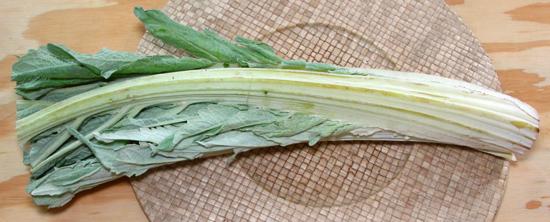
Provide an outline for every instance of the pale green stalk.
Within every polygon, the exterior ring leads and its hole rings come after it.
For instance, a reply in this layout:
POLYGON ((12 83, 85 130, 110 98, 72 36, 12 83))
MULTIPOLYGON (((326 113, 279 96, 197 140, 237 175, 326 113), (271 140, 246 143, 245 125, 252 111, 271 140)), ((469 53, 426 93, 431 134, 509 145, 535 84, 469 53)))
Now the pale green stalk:
POLYGON ((506 153, 522 153, 532 145, 538 126, 536 117, 529 106, 501 94, 495 93, 474 85, 460 82, 450 82, 442 78, 428 78, 421 74, 395 75, 395 78, 383 71, 369 70, 363 75, 349 75, 320 73, 309 71, 231 68, 202 70, 179 72, 139 78, 111 85, 75 96, 27 117, 17 121, 17 132, 20 143, 24 143, 45 130, 79 116, 87 116, 130 104, 143 104, 158 103, 162 101, 215 101, 228 102, 315 114, 331 119, 349 123, 364 128, 378 128, 426 141, 460 145, 483 150, 506 153))

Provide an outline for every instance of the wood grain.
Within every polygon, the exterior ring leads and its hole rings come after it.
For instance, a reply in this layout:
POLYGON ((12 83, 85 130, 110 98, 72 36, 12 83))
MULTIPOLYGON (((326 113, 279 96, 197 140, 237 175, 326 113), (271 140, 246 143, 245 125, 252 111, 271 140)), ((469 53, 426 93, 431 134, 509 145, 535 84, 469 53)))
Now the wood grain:
MULTIPOLYGON (((33 221, 37 220, 72 221, 77 217, 81 221, 109 220, 120 221, 146 221, 129 185, 125 180, 85 193, 68 206, 59 210, 49 211, 34 206, 23 190, 27 180, 26 168, 21 162, 21 155, 16 145, 14 133, 15 112, 13 86, 10 80, 11 65, 15 60, 14 56, 48 42, 62 43, 83 52, 94 52, 104 47, 120 50, 134 51, 144 29, 134 17, 131 10, 134 5, 141 5, 147 8, 158 8, 165 4, 166 0, 144 1, 122 1, 91 0, 81 1, 55 0, 36 1, 26 0, 24 1, 3 1, 0 5, 0 12, 6 17, 0 21, 0 30, 4 31, 0 41, 0 125, 0 176, 0 221, 33 221)), ((519 162, 512 164, 507 188, 503 203, 495 220, 500 222, 515 221, 547 221, 550 216, 550 136, 550 63, 547 58, 550 53, 550 1, 522 0, 447 0, 453 10, 459 14, 480 40, 491 58, 498 73, 505 92, 534 106, 541 114, 541 130, 540 137, 533 150, 519 162)))

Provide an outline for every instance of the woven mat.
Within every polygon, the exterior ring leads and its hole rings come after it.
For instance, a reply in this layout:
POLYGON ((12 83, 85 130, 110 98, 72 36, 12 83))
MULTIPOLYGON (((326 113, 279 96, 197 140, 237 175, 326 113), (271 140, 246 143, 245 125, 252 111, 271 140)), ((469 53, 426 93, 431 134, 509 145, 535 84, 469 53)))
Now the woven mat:
MULTIPOLYGON (((492 221, 501 201, 508 171, 508 162, 479 152, 452 146, 406 143, 343 142, 339 143, 321 143, 314 147, 299 145, 284 148, 276 147, 242 154, 232 165, 226 166, 225 157, 212 158, 173 165, 150 172, 131 182, 145 213, 151 221, 390 221, 492 221)), ((330 63, 346 66, 383 68, 436 74, 470 82, 499 90, 499 82, 487 56, 476 39, 456 15, 448 9, 443 1, 389 0, 321 1, 317 0, 253 1, 186 0, 169 2, 164 11, 177 21, 199 28, 211 28, 228 37, 239 35, 268 42, 281 55, 288 58, 330 63)), ((140 53, 184 55, 180 52, 146 34, 139 46, 140 53)))

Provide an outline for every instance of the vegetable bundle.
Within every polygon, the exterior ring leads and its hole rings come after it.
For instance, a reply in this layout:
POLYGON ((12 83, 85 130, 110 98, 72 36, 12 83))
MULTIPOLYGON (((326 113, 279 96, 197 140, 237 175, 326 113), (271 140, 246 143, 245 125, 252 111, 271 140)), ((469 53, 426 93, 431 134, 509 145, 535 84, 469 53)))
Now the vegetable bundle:
POLYGON ((124 176, 130 177, 140 175, 152 168, 181 161, 226 153, 237 153, 257 148, 304 143, 313 145, 320 141, 366 140, 431 142, 464 146, 511 160, 531 147, 538 133, 538 116, 533 108, 512 97, 464 82, 429 75, 382 70, 350 68, 298 60, 284 60, 264 43, 240 37, 230 41, 209 30, 199 31, 172 21, 160 11, 136 8, 135 13, 152 35, 166 43, 186 51, 191 57, 147 56, 104 49, 96 54, 80 54, 61 45, 52 44, 30 51, 14 64, 12 79, 17 82, 16 91, 23 99, 17 102, 17 129, 18 141, 24 152, 24 162, 30 166, 31 180, 27 189, 36 204, 51 207, 59 207, 70 201, 76 193, 124 176))

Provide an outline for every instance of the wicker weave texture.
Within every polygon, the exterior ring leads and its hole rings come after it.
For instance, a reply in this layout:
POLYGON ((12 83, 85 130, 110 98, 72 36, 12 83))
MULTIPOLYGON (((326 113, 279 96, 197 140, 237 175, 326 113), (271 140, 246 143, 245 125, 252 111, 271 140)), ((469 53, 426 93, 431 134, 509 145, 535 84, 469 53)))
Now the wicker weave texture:
MULTIPOLYGON (((508 171, 508 162, 474 151, 451 146, 405 143, 327 142, 311 147, 303 145, 269 148, 243 154, 228 167, 224 157, 212 158, 169 166, 151 172, 131 182, 145 212, 151 221, 422 221, 491 221, 500 205, 508 171)), ((381 68, 429 73, 462 80, 499 90, 499 83, 490 61, 473 35, 454 13, 441 1, 389 0, 349 1, 292 0, 280 1, 228 1, 202 0, 172 1, 163 10, 174 19, 200 29, 211 28, 228 37, 239 35, 268 42, 282 57, 337 64, 344 66, 381 68)), ((184 53, 159 41, 146 33, 139 47, 140 53, 184 55, 184 53)))

